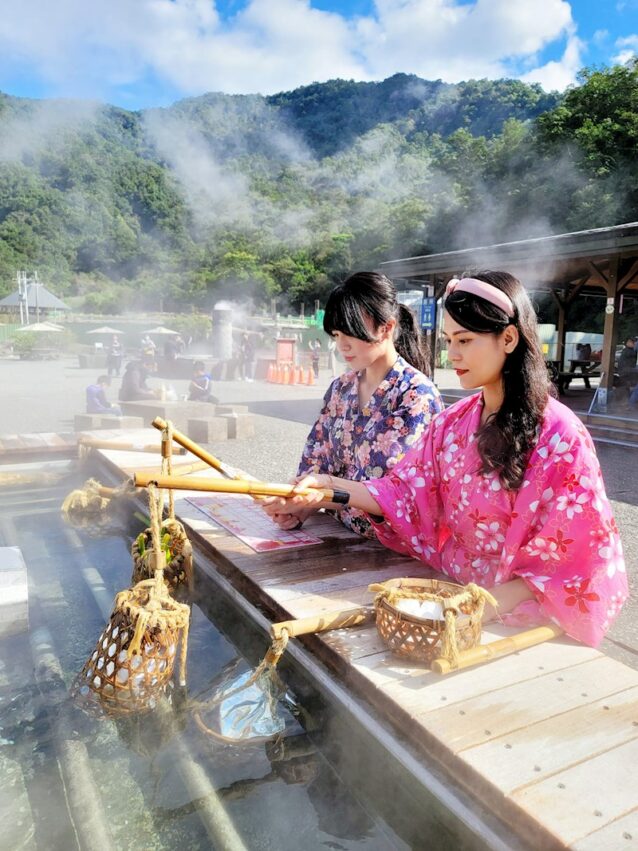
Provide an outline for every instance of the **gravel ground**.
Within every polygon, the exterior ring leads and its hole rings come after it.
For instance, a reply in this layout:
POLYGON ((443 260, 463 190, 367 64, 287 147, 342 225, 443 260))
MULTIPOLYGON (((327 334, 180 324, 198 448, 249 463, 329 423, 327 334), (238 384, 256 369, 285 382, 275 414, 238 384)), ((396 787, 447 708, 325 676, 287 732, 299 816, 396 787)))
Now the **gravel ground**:
MULTIPOLYGON (((211 445, 211 451, 223 460, 264 480, 287 481, 294 473, 304 441, 321 405, 321 399, 332 378, 327 371, 322 371, 316 386, 275 385, 259 382, 248 383, 235 381, 217 383, 214 391, 223 403, 247 404, 256 417, 256 437, 250 440, 226 441, 211 445)), ((97 378, 97 371, 79 369, 75 359, 35 362, 5 359, 0 361, 0 434, 73 430, 73 415, 84 412, 84 389, 97 378)), ((638 450, 598 443, 597 447, 608 493, 613 503, 616 519, 622 535, 633 592, 612 632, 615 645, 606 644, 607 651, 638 668, 638 450)), ((458 389, 458 379, 451 370, 441 370, 434 376, 441 390, 458 389)), ((188 381, 170 380, 178 395, 186 393, 188 381)), ((109 394, 109 399, 116 400, 120 379, 115 378, 109 394)), ((158 378, 149 383, 159 385, 158 378)))

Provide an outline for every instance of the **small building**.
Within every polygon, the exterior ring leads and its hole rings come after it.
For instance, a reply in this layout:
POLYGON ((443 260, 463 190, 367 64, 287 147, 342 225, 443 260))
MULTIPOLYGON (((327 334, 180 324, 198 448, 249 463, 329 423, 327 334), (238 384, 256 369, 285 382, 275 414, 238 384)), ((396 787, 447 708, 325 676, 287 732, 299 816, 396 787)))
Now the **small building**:
POLYGON ((58 313, 69 311, 69 307, 42 284, 37 281, 31 281, 24 287, 0 300, 0 313, 15 313, 21 317, 34 317, 38 322, 42 316, 49 317, 58 313))

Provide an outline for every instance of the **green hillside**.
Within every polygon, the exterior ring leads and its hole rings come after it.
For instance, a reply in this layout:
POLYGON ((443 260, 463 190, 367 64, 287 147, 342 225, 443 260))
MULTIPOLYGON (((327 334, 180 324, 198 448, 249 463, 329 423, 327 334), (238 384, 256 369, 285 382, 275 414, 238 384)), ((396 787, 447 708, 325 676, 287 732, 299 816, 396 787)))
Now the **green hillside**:
POLYGON ((456 86, 399 74, 377 84, 337 80, 267 97, 209 94, 180 101, 169 108, 131 112, 94 103, 63 101, 29 101, 0 94, 0 295, 12 290, 16 269, 36 269, 61 295, 73 298, 88 309, 109 313, 127 307, 206 308, 223 296, 260 302, 274 295, 290 305, 323 297, 333 283, 355 268, 371 268, 387 258, 638 220, 638 65, 583 72, 580 84, 560 96, 517 81, 469 81, 456 86))

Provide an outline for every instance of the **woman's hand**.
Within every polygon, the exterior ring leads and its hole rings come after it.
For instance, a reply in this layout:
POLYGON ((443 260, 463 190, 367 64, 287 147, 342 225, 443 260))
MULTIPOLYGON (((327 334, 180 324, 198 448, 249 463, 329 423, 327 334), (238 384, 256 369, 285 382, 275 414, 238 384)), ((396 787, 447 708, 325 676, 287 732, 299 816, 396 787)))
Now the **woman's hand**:
POLYGON ((264 497, 259 500, 260 505, 273 522, 282 529, 287 531, 296 529, 300 527, 310 514, 314 513, 316 507, 306 508, 292 505, 290 500, 286 500, 278 497, 264 497))

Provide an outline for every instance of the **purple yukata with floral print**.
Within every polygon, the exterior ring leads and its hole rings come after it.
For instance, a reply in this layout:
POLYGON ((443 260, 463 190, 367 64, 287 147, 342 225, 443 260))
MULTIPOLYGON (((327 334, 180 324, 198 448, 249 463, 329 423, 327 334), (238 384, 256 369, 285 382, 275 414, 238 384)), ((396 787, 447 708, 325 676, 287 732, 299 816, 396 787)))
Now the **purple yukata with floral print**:
POLYGON ((621 542, 604 487, 601 471, 591 438, 581 421, 566 407, 550 397, 521 488, 512 492, 503 488, 496 473, 482 475, 475 437, 483 407, 481 393, 459 401, 439 416, 417 445, 385 478, 365 485, 383 511, 385 521, 374 525, 379 540, 390 548, 415 557, 463 585, 472 581, 489 589, 520 576, 535 595, 502 617, 507 624, 525 626, 554 620, 571 636, 591 646, 598 645, 629 595, 621 542))
MULTIPOLYGON (((359 372, 348 371, 334 380, 326 392, 321 413, 308 437, 298 469, 299 475, 311 472, 329 474, 354 481, 378 478, 386 474, 418 439, 433 417, 444 408, 438 391, 432 381, 399 357, 367 403, 360 410, 359 401, 359 372)), ((336 512, 344 525, 361 535, 372 538, 376 536, 366 515, 357 509, 345 508, 336 512)))

